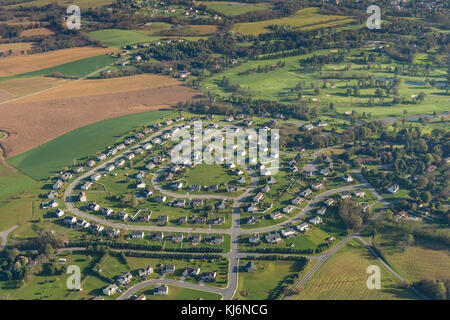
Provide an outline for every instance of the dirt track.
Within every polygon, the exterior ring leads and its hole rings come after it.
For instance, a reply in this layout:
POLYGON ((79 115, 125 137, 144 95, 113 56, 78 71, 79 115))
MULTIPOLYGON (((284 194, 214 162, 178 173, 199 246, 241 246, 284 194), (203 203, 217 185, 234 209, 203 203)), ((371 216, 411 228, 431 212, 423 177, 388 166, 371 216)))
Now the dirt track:
POLYGON ((19 103, 7 103, 0 105, 0 130, 8 132, 9 136, 1 142, 6 156, 10 157, 38 146, 74 129, 96 122, 107 119, 129 114, 155 110, 174 105, 180 101, 189 100, 200 94, 197 90, 181 85, 173 85, 161 87, 131 91, 75 97, 42 101, 19 103))

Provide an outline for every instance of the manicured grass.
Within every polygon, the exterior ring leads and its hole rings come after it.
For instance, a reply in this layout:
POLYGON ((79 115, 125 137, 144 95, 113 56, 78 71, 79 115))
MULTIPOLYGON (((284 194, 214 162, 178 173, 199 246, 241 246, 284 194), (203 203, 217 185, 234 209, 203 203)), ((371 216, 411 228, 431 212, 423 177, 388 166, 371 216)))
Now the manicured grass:
POLYGON ((53 173, 61 170, 65 167, 73 165, 73 161, 77 159, 82 159, 104 150, 106 146, 113 144, 125 134, 135 128, 168 115, 171 111, 155 111, 129 115, 99 122, 74 130, 38 147, 8 159, 17 168, 37 180, 44 179, 53 173))
POLYGON ((148 36, 142 32, 131 30, 109 29, 105 29, 101 30, 95 31, 88 33, 90 38, 101 41, 106 45, 110 47, 115 47, 119 48, 129 44, 140 43, 149 41, 153 41, 159 39, 159 37, 154 37, 148 36))
POLYGON ((346 23, 353 21, 354 20, 347 16, 325 15, 318 13, 319 8, 307 8, 298 11, 294 14, 290 16, 278 19, 265 20, 264 21, 237 23, 232 30, 237 33, 246 34, 251 34, 256 35, 262 33, 266 33, 270 31, 267 27, 271 25, 285 25, 294 28, 302 28, 306 27, 308 28, 332 26, 335 22, 346 23))
POLYGON ((188 170, 184 177, 188 181, 188 185, 193 185, 210 186, 216 184, 221 184, 227 182, 234 181, 237 176, 232 176, 229 171, 229 170, 220 165, 199 164, 188 170))
MULTIPOLYGON (((291 261, 273 261, 255 260, 254 262, 258 270, 252 273, 243 271, 239 273, 239 277, 238 286, 235 297, 240 299, 251 300, 263 300, 267 299, 270 293, 284 277, 293 272, 295 262, 291 261)), ((240 263, 241 267, 247 265, 249 261, 243 259, 240 263)))
POLYGON ((402 288, 399 280, 386 270, 359 241, 353 240, 339 251, 324 264, 312 277, 294 298, 301 300, 309 300, 313 299, 324 300, 350 300, 354 299, 367 300, 376 300, 413 299, 417 298, 411 291, 402 288), (366 284, 369 276, 366 269, 371 265, 376 265, 380 267, 381 271, 381 289, 368 289, 366 284))
MULTIPOLYGON (((0 281, 0 297, 7 299, 11 299, 18 300, 22 299, 27 300, 58 300, 69 299, 72 292, 67 289, 66 282, 70 274, 63 274, 55 276, 51 276, 39 275, 35 276, 21 288, 16 288, 13 281, 0 281)), ((81 270, 81 280, 83 281, 88 271, 88 267, 93 258, 82 254, 72 254, 66 257, 68 266, 72 264, 79 266, 81 270)))
POLYGON ((196 290, 174 286, 169 286, 169 291, 168 295, 154 295, 153 291, 156 286, 152 286, 136 293, 136 295, 145 294, 148 301, 149 300, 199 300, 197 299, 206 300, 221 300, 222 296, 218 294, 210 292, 196 290))
POLYGON ((25 78, 50 75, 57 72, 65 76, 69 77, 80 78, 89 75, 95 71, 107 66, 113 63, 115 59, 107 55, 100 55, 91 57, 67 63, 53 67, 48 68, 30 72, 20 74, 12 76, 0 77, 0 82, 15 79, 21 78, 25 78))

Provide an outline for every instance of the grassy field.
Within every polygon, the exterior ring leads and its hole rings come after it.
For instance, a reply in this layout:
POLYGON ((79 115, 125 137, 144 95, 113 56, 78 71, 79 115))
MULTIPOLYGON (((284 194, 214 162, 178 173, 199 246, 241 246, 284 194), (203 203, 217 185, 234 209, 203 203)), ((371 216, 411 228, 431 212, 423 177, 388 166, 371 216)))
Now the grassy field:
POLYGON ((448 247, 438 243, 420 239, 416 239, 413 245, 408 246, 404 249, 397 247, 397 243, 401 240, 401 235, 394 233, 384 233, 377 236, 377 240, 380 244, 386 254, 386 258, 391 266, 403 277, 408 281, 412 282, 424 279, 439 279, 441 280, 450 278, 450 257, 448 247))
MULTIPOLYGON (((201 84, 202 91, 215 93, 225 97, 232 94, 219 84, 224 76, 228 78, 232 84, 239 84, 242 89, 249 92, 250 96, 255 99, 262 99, 275 100, 284 103, 298 103, 298 97, 294 88, 299 82, 304 82, 304 94, 302 100, 312 106, 326 106, 332 102, 336 107, 337 112, 342 113, 353 110, 359 113, 370 113, 373 118, 403 115, 403 111, 407 109, 408 115, 447 111, 450 100, 442 88, 433 88, 429 86, 422 86, 405 83, 409 81, 424 81, 423 77, 399 76, 402 81, 399 87, 399 95, 409 100, 422 91, 426 94, 425 102, 416 104, 398 104, 390 106, 381 106, 375 105, 369 107, 365 105, 370 97, 378 103, 374 88, 360 89, 360 96, 346 96, 347 85, 353 86, 357 81, 351 80, 329 79, 326 88, 322 87, 324 74, 340 73, 347 65, 351 66, 349 72, 356 75, 365 75, 370 74, 375 77, 393 77, 393 74, 382 71, 387 65, 382 64, 380 69, 364 70, 358 65, 352 62, 358 54, 359 50, 353 50, 346 55, 346 63, 325 65, 320 72, 307 66, 299 66, 299 59, 305 59, 315 55, 322 55, 329 54, 332 50, 318 50, 314 53, 278 59, 250 61, 221 73, 206 78, 201 84), (251 73, 247 75, 241 75, 245 70, 274 65, 279 61, 285 63, 285 65, 267 73, 251 73), (320 93, 314 93, 313 85, 319 85, 320 93)), ((433 70, 432 75, 438 81, 444 81, 444 75, 442 70, 433 70)), ((385 100, 390 101, 393 95, 385 100)))
POLYGON ((112 47, 119 48, 129 44, 140 43, 150 41, 154 41, 160 38, 158 37, 152 37, 145 34, 141 32, 132 30, 108 29, 101 30, 95 31, 88 33, 90 38, 101 41, 107 46, 112 47))
MULTIPOLYGON (((275 288, 280 281, 286 276, 294 271, 295 262, 291 261, 273 261, 255 260, 254 262, 258 270, 252 273, 243 271, 239 273, 238 287, 235 296, 237 298, 247 300, 264 300, 268 298, 271 290, 275 288)), ((249 261, 243 259, 240 263, 241 267, 247 265, 249 261)))
MULTIPOLYGON (((6 6, 8 8, 12 8, 21 6, 26 7, 35 6, 39 7, 47 5, 55 2, 62 6, 68 6, 73 4, 73 1, 69 0, 31 0, 33 1, 21 2, 17 4, 6 6)), ((75 4, 83 8, 97 8, 106 5, 110 4, 114 1, 112 0, 80 0, 75 4)))
MULTIPOLYGON (((29 300, 55 300, 72 299, 72 292, 67 289, 66 282, 70 274, 62 274, 57 276, 51 276, 39 275, 35 276, 21 288, 16 288, 14 281, 0 281, 0 299, 29 300)), ((82 284, 88 270, 88 267, 93 258, 82 254, 73 254, 67 257, 67 265, 74 264, 78 265, 80 267, 82 275, 82 284)))
POLYGON ((200 2, 201 4, 206 5, 208 9, 211 9, 221 13, 227 16, 235 16, 243 14, 254 11, 270 9, 271 5, 267 3, 249 3, 218 1, 209 1, 207 2, 200 2))
POLYGON ((96 123, 74 130, 36 148, 8 159, 9 162, 25 173, 38 180, 44 179, 53 173, 62 169, 67 166, 71 166, 76 159, 82 159, 104 149, 107 146, 114 143, 122 136, 132 129, 156 120, 169 114, 169 111, 157 111, 134 114, 107 120, 96 123))
POLYGON ((266 33, 270 31, 267 27, 271 25, 284 25, 289 26, 295 29, 306 28, 310 29, 331 26, 335 25, 337 23, 342 24, 351 22, 353 19, 347 16, 325 15, 318 13, 319 8, 307 8, 298 11, 294 14, 290 16, 278 19, 274 19, 254 22, 237 23, 232 30, 237 33, 246 34, 246 35, 251 34, 256 35, 262 33, 266 33))
POLYGON ((18 55, 22 53, 23 50, 25 54, 32 46, 34 44, 31 42, 21 42, 19 43, 10 43, 0 44, 0 52, 2 52, 7 54, 11 51, 13 55, 18 55))
POLYGON ((14 57, 0 60, 0 81, 9 80, 13 75, 30 76, 44 75, 53 72, 62 72, 63 74, 70 75, 77 74, 79 68, 81 68, 80 72, 84 72, 84 69, 89 67, 89 65, 94 64, 98 60, 100 63, 100 56, 102 59, 109 58, 102 55, 114 51, 113 49, 89 47, 82 47, 78 48, 74 48, 57 50, 48 52, 14 57), (87 58, 92 58, 92 60, 84 60, 87 58), (75 62, 75 64, 68 64, 71 62, 75 62))
POLYGON ((216 184, 220 184, 231 181, 235 180, 235 177, 231 176, 227 169, 220 165, 215 165, 199 164, 190 169, 189 169, 183 178, 187 180, 189 185, 193 185, 210 186, 216 184))
POLYGON ((169 291, 168 295, 153 295, 153 289, 157 286, 152 286, 136 293, 136 295, 145 294, 148 301, 149 300, 199 300, 197 299, 206 300, 221 300, 222 296, 215 293, 196 290, 174 286, 169 286, 169 291))
POLYGON ((355 299, 368 300, 378 300, 417 299, 412 292, 402 288, 400 282, 380 264, 360 242, 353 240, 343 248, 325 263, 312 277, 295 297, 298 300, 349 300, 355 299), (366 283, 369 276, 366 272, 368 265, 378 265, 381 269, 381 289, 368 289, 366 283))

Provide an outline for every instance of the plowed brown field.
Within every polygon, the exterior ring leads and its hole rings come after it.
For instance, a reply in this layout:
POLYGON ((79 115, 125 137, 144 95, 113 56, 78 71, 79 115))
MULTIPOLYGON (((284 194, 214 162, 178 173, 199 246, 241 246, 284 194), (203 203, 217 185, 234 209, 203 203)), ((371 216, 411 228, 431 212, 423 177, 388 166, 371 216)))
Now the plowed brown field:
POLYGON ((201 94, 198 91, 183 85, 173 79, 161 76, 142 75, 130 77, 102 80, 84 80, 75 82, 9 103, 0 104, 0 129, 9 133, 8 137, 1 142, 5 153, 7 157, 13 156, 40 145, 76 128, 107 119, 129 114, 155 110, 172 106, 181 101, 189 100, 201 94), (78 84, 78 92, 72 87, 78 84), (116 84, 121 83, 121 86, 112 86, 111 83, 116 84), (85 86, 91 84, 91 88, 85 86))

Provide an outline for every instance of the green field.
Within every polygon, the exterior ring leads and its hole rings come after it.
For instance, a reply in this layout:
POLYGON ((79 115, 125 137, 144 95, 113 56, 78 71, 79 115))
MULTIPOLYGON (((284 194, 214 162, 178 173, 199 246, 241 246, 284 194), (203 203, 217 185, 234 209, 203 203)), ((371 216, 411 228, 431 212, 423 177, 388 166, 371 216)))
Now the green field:
POLYGON ((89 75, 95 71, 112 64, 116 60, 108 55, 100 55, 67 63, 53 67, 34 71, 11 76, 4 77, 0 77, 0 82, 20 78, 25 78, 50 75, 57 72, 62 74, 64 76, 69 77, 80 78, 89 75))
POLYGON ((209 300, 221 300, 222 296, 218 294, 210 292, 196 290, 174 286, 169 285, 169 291, 168 295, 153 295, 153 290, 156 286, 150 287, 136 293, 136 295, 145 294, 148 301, 149 300, 209 300))
MULTIPOLYGON (((405 99, 409 99, 423 91, 426 95, 424 102, 415 104, 398 104, 390 106, 381 106, 376 104, 372 106, 364 105, 370 97, 379 102, 374 88, 360 89, 360 96, 346 96, 346 87, 356 84, 356 80, 328 79, 326 88, 322 87, 325 73, 330 74, 342 72, 346 66, 350 66, 349 73, 361 76, 369 74, 375 77, 393 77, 393 74, 383 71, 386 66, 395 66, 394 63, 382 65, 378 68, 372 66, 371 70, 365 70, 352 62, 359 53, 359 50, 352 49, 346 56, 346 62, 338 64, 328 64, 323 67, 321 72, 299 65, 299 59, 305 59, 315 55, 323 55, 331 53, 331 50, 318 50, 314 53, 278 59, 249 61, 239 66, 211 76, 206 78, 201 84, 202 91, 215 93, 223 97, 230 96, 231 92, 221 86, 221 81, 224 76, 228 78, 230 83, 240 85, 241 89, 249 92, 251 98, 273 100, 288 104, 296 104, 299 100, 294 87, 299 83, 304 83, 304 93, 301 100, 311 106, 326 106, 332 102, 336 107, 337 112, 342 113, 353 110, 359 113, 370 113, 373 118, 403 115, 403 111, 407 109, 408 115, 447 111, 450 101, 443 88, 433 88, 429 86, 422 86, 407 84, 406 81, 424 81, 422 76, 397 76, 403 81, 399 86, 399 95, 405 99), (240 74, 249 69, 274 65, 278 62, 284 62, 285 66, 266 73, 260 73, 256 72, 245 75, 240 74), (316 94, 312 88, 313 84, 320 86, 320 92, 316 94)), ((433 70, 431 75, 438 81, 444 81, 445 76, 443 70, 433 70)), ((389 101, 394 97, 391 95, 385 101, 389 101)))
POLYGON ((250 12, 261 10, 265 10, 270 9, 271 5, 267 3, 247 3, 235 2, 210 1, 206 2, 200 2, 201 4, 206 5, 208 9, 214 10, 223 14, 227 16, 235 16, 243 14, 250 12))
POLYGON ((278 19, 274 19, 254 22, 237 23, 232 30, 237 33, 246 34, 246 35, 250 34, 257 35, 261 33, 266 33, 271 31, 267 27, 271 25, 282 25, 289 26, 293 28, 298 28, 307 29, 327 27, 348 23, 353 21, 353 19, 347 16, 325 15, 318 13, 319 9, 317 8, 308 8, 297 11, 294 15, 278 19))
POLYGON ((170 114, 170 111, 156 111, 129 115, 99 122, 74 130, 40 146, 28 151, 8 159, 9 162, 23 172, 37 180, 45 179, 53 173, 61 170, 65 167, 71 166, 76 159, 81 160, 98 152, 103 151, 107 146, 116 142, 131 130, 170 114))
POLYGON ((132 30, 108 29, 101 30, 95 31, 88 33, 89 37, 95 40, 102 41, 106 46, 119 48, 126 45, 145 42, 154 41, 159 39, 159 37, 155 37, 149 36, 141 32, 132 30))
POLYGON ((188 185, 193 185, 210 186, 216 184, 220 184, 231 181, 235 180, 237 176, 233 176, 228 172, 229 170, 220 165, 199 164, 188 170, 184 177, 188 181, 188 185))
POLYGON ((302 300, 350 300, 354 299, 367 300, 377 300, 416 299, 417 297, 410 291, 401 287, 400 281, 384 268, 359 241, 353 240, 344 247, 326 262, 311 278, 295 297, 295 299, 302 300), (366 283, 369 276, 366 272, 369 265, 375 265, 380 266, 381 272, 381 289, 368 289, 366 283))
MULTIPOLYGON (((239 277, 238 286, 235 297, 236 298, 248 300, 264 300, 268 298, 271 290, 273 290, 282 279, 294 271, 295 262, 291 261, 273 261, 255 260, 254 262, 258 270, 252 273, 243 271, 239 273, 239 277)), ((247 265, 249 261, 243 259, 240 263, 241 267, 247 265)))
MULTIPOLYGON (((62 6, 67 6, 74 4, 74 2, 70 0, 31 0, 33 1, 21 2, 17 4, 7 6, 7 8, 13 8, 21 6, 25 7, 29 7, 34 6, 39 7, 47 5, 53 3, 57 3, 62 6)), ((82 8, 97 8, 106 5, 111 4, 114 0, 80 0, 75 3, 82 8)))

